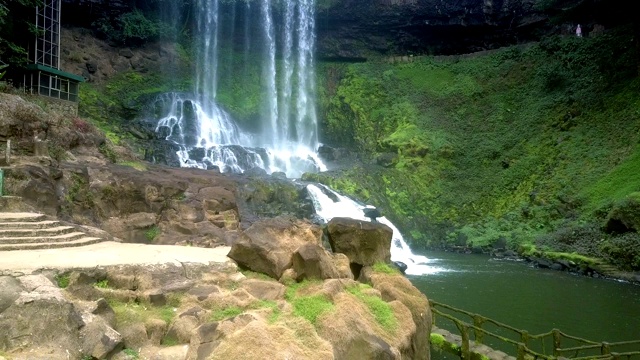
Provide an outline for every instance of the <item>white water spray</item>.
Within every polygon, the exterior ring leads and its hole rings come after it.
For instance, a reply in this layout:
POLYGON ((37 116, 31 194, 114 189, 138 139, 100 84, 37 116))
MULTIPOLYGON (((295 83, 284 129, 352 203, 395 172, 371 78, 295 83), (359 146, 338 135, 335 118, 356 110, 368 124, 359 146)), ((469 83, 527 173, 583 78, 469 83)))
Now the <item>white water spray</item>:
MULTIPOLYGON (((248 2, 244 7, 245 60, 250 49, 263 49, 255 53, 261 60, 263 74, 261 81, 263 88, 260 130, 251 134, 240 130, 228 114, 217 105, 219 49, 220 43, 225 42, 221 24, 226 20, 219 13, 223 3, 218 0, 198 0, 196 39, 195 45, 198 50, 193 98, 189 100, 195 110, 195 119, 186 123, 178 120, 183 116, 173 110, 162 114, 156 129, 170 128, 168 138, 182 148, 177 154, 182 166, 207 168, 211 164, 223 164, 219 168, 223 171, 243 172, 253 167, 260 167, 271 173, 277 171, 285 172, 289 177, 298 177, 305 172, 326 171, 325 167, 316 154, 318 143, 314 72, 315 22, 315 0, 283 0, 282 6, 273 6, 271 0, 260 0, 259 5, 258 28, 261 35, 253 39, 249 34, 252 8, 248 2), (220 147, 232 145, 251 148, 261 160, 246 161, 238 159, 240 149, 230 148, 222 152, 220 147), (283 18, 283 25, 277 26, 275 19, 283 18), (200 156, 204 151, 208 156, 200 156), (231 129, 231 134, 224 136, 231 129)), ((225 31, 235 35, 235 5, 233 5, 231 29, 225 31)), ((246 79, 242 74, 223 74, 232 78, 246 79)), ((184 103, 175 103, 172 108, 181 109, 184 103)))
MULTIPOLYGON (((368 221, 363 212, 364 206, 347 197, 339 194, 325 186, 311 184, 307 186, 307 190, 310 195, 317 215, 327 222, 336 217, 346 217, 361 220, 368 221), (330 192, 337 201, 334 200, 324 193, 324 191, 330 192)), ((446 270, 440 267, 429 265, 435 261, 423 256, 413 254, 410 248, 403 238, 401 233, 394 225, 394 224, 384 217, 381 217, 376 220, 388 226, 393 230, 393 234, 391 248, 391 260, 401 262, 408 266, 405 274, 414 275, 420 275, 438 273, 446 270)))

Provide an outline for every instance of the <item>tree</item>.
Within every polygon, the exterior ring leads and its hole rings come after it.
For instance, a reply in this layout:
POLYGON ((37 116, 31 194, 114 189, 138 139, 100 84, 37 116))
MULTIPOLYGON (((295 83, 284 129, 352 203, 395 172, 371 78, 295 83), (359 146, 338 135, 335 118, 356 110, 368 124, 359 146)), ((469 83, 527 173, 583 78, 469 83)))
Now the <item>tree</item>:
POLYGON ((36 6, 41 5, 43 0, 0 0, 0 61, 10 65, 19 67, 25 65, 27 61, 27 52, 24 46, 35 30, 31 21, 35 13, 36 6))

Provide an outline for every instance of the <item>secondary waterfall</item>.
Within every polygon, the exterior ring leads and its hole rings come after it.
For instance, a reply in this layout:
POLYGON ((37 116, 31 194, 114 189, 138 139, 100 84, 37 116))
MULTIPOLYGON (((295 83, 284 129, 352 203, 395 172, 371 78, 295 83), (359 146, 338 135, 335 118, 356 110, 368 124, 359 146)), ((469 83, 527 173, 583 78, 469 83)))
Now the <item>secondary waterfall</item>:
POLYGON ((270 0, 227 4, 222 0, 196 0, 196 27, 193 32, 196 55, 193 94, 165 94, 157 99, 154 107, 157 122, 156 131, 179 146, 178 157, 182 167, 218 168, 222 171, 242 172, 257 167, 270 172, 283 171, 290 177, 298 177, 304 172, 325 171, 325 166, 317 156, 318 138, 315 92, 314 54, 315 42, 315 0, 284 0, 276 3, 270 0), (226 110, 219 106, 218 97, 222 92, 221 79, 226 76, 228 86, 237 86, 234 81, 247 80, 248 60, 259 61, 262 75, 258 77, 261 89, 259 124, 250 130, 242 130, 226 110), (244 59, 244 67, 233 67, 233 60, 244 59), (231 9, 227 17, 220 16, 224 4, 231 9), (233 56, 235 51, 244 51, 244 56, 233 56), (226 61, 221 60, 222 53, 226 54, 226 61))
MULTIPOLYGON (((307 190, 310 195, 317 215, 326 222, 330 221, 333 217, 347 217, 355 219, 369 221, 364 215, 363 209, 367 205, 362 205, 347 197, 339 194, 325 186, 311 184, 307 186, 307 190), (331 193, 331 197, 326 194, 326 192, 331 193)), ((431 265, 435 260, 429 259, 423 256, 413 254, 410 248, 402 236, 399 230, 395 227, 393 223, 384 217, 381 217, 376 220, 388 226, 393 230, 393 234, 391 248, 391 260, 401 262, 407 265, 406 274, 413 275, 418 275, 431 274, 446 271, 443 268, 431 265)))

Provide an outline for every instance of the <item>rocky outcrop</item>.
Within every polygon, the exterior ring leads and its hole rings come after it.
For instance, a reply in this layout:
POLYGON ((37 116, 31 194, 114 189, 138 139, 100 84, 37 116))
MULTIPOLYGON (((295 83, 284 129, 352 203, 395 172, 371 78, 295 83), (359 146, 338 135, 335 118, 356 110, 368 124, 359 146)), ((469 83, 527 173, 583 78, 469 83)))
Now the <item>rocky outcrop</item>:
MULTIPOLYGON (((317 38, 318 56, 325 59, 360 60, 379 55, 460 54, 475 52, 535 40, 543 33, 558 33, 568 30, 554 24, 559 19, 589 24, 602 24, 619 23, 631 19, 629 5, 621 0, 611 2, 579 0, 542 1, 538 0, 377 0, 371 1, 349 0, 318 1, 317 8, 317 38)), ((87 27, 101 18, 116 19, 120 14, 133 11, 136 2, 97 0, 65 0, 63 4, 67 23, 87 27)), ((120 52, 111 62, 119 66, 149 68, 148 62, 153 60, 153 56, 138 54, 129 50, 120 52)), ((230 2, 219 5, 221 17, 236 15, 236 21, 240 22, 247 18, 254 23, 261 12, 253 11, 246 17, 244 2, 230 2)), ((174 18, 181 18, 184 14, 167 12, 167 8, 145 4, 141 8, 159 12, 174 18)), ((84 73, 91 76, 90 61, 80 58, 84 73)), ((192 1, 185 1, 182 10, 186 13, 194 5, 192 1)), ((160 54, 165 57, 176 56, 175 51, 163 50, 160 54)), ((107 70, 98 65, 94 72, 98 74, 107 70)), ((113 68, 107 62, 105 68, 113 68)))
POLYGON ((257 272, 266 274, 277 280, 283 275, 284 271, 292 267, 293 255, 296 250, 306 244, 321 245, 322 230, 317 225, 287 217, 278 217, 278 218, 263 220, 255 223, 235 240, 228 256, 236 261, 242 266, 257 272))
POLYGON ((6 350, 23 349, 29 349, 36 354, 33 358, 38 358, 40 351, 44 357, 55 358, 79 358, 81 354, 87 354, 99 359, 106 358, 119 350, 122 346, 122 338, 105 320, 66 299, 62 291, 43 275, 25 275, 17 278, 2 276, 0 282, 6 282, 10 279, 11 286, 1 288, 0 298, 9 299, 14 299, 6 309, 0 309, 0 327, 4 330, 0 334, 0 349, 6 350))
POLYGON ((298 359, 428 359, 428 353, 416 339, 427 341, 423 330, 429 331, 430 321, 423 309, 410 306, 423 306, 426 298, 418 296, 401 280, 371 272, 369 276, 375 288, 350 279, 333 279, 284 285, 272 279, 239 273, 235 264, 229 262, 206 265, 199 264, 101 267, 35 275, 0 276, 0 351, 14 359, 40 359, 61 358, 77 360, 90 356, 96 359, 127 359, 131 356, 148 359, 255 359, 291 357, 298 359), (309 311, 320 303, 321 308, 309 311), (65 287, 60 289, 52 280, 65 287))
POLYGON ((394 275, 379 273, 370 273, 370 282, 374 288, 380 291, 382 299, 389 302, 398 301, 406 306, 411 313, 413 321, 416 326, 416 331, 412 334, 411 341, 411 347, 403 353, 403 357, 414 359, 430 359, 429 335, 431 331, 432 321, 432 315, 427 297, 411 284, 411 282, 403 276, 398 274, 394 275))
POLYGON ((337 253, 343 253, 349 258, 351 262, 363 266, 369 266, 373 265, 377 262, 390 263, 390 251, 393 230, 384 224, 358 220, 347 218, 333 218, 328 224, 327 231, 332 250, 337 253))

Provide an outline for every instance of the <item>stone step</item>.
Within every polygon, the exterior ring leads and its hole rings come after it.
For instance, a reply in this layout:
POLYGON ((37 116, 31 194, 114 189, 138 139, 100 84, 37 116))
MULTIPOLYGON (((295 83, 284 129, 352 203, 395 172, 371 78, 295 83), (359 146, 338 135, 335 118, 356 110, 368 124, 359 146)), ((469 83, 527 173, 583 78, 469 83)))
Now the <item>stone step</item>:
POLYGON ((46 220, 46 216, 42 214, 34 213, 6 213, 0 212, 0 222, 37 222, 46 220))
POLYGON ((0 229, 14 228, 17 229, 40 229, 49 228, 53 227, 60 226, 60 222, 55 220, 43 220, 45 221, 27 222, 0 222, 0 229))
POLYGON ((7 244, 5 245, 13 244, 20 245, 20 244, 43 243, 67 243, 76 240, 85 236, 85 234, 81 232, 72 232, 67 234, 48 236, 38 236, 16 237, 0 237, 0 244, 7 244))
POLYGON ((59 226, 44 228, 24 228, 4 227, 0 224, 0 240, 4 238, 21 237, 47 237, 66 234, 76 231, 74 227, 68 226, 59 226))
POLYGON ((33 243, 11 244, 0 244, 0 251, 27 250, 50 249, 56 248, 71 247, 76 247, 94 244, 104 241, 103 239, 94 237, 82 237, 73 241, 63 242, 51 242, 33 243))

